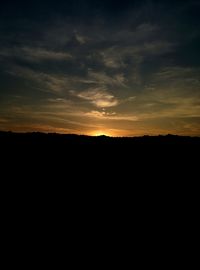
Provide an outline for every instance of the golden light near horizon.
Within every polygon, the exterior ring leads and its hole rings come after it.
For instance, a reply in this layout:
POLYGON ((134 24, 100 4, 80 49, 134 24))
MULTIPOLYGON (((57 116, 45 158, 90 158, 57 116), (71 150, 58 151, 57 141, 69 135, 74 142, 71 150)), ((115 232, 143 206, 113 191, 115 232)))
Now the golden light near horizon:
MULTIPOLYGON (((126 137, 130 136, 130 135, 129 131, 122 129, 108 129, 110 128, 106 129, 95 130, 88 133, 89 136, 96 136, 96 137, 100 136, 117 137, 121 137, 128 136, 126 137)), ((131 136, 137 135, 132 132, 132 134, 131 136)))
POLYGON ((97 136, 95 137, 102 136, 108 136, 113 137, 114 135, 107 131, 105 131, 99 130, 101 131, 97 130, 99 131, 95 131, 90 134, 92 136, 97 136))

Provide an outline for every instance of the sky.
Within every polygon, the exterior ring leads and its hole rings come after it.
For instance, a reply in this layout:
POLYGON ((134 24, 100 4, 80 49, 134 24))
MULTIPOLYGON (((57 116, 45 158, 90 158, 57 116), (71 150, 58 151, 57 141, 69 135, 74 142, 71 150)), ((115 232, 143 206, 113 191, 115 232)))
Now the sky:
POLYGON ((200 6, 200 0, 176 0, 172 1, 140 0, 109 0, 21 1, 2 0, 0 12, 0 130, 23 132, 37 131, 93 135, 126 136, 134 136, 168 134, 200 136, 200 6))

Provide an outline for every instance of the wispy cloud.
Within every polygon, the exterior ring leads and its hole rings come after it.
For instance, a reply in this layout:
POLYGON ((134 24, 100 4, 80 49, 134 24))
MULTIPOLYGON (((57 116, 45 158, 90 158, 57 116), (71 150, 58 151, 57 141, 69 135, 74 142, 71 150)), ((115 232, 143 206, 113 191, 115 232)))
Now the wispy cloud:
POLYGON ((44 48, 40 48, 36 47, 37 48, 31 47, 15 47, 11 49, 8 48, 1 51, 0 54, 1 57, 7 57, 12 58, 16 57, 22 59, 24 59, 31 62, 38 62, 50 60, 53 61, 62 61, 67 60, 72 58, 72 56, 70 53, 58 51, 50 50, 48 50, 44 48))
POLYGON ((105 66, 106 67, 114 69, 118 69, 122 67, 125 67, 125 64, 123 60, 124 60, 121 54, 115 53, 115 48, 112 47, 105 50, 105 49, 101 52, 100 53, 101 58, 102 56, 102 61, 105 66))
POLYGON ((127 57, 137 60, 137 62, 141 61, 141 60, 150 55, 158 56, 173 51, 176 45, 168 41, 162 40, 157 39, 157 40, 148 41, 140 43, 132 44, 133 45, 127 44, 123 44, 122 42, 121 46, 115 46, 104 49, 101 53, 104 62, 106 66, 115 67, 123 67, 127 66, 125 64, 127 57))
MULTIPOLYGON (((116 87, 120 88, 123 87, 127 88, 125 76, 122 74, 116 74, 112 76, 108 75, 103 72, 97 72, 89 71, 87 76, 75 75, 64 76, 63 74, 48 73, 36 71, 30 68, 26 67, 22 67, 18 65, 13 65, 8 72, 10 74, 16 76, 21 77, 32 80, 40 85, 40 89, 46 91, 60 92, 65 92, 69 91, 74 88, 78 93, 81 85, 83 85, 83 88, 89 87, 89 90, 84 92, 87 94, 91 92, 90 90, 92 87, 90 86, 91 84, 95 90, 93 92, 92 90, 93 96, 98 97, 98 100, 100 100, 100 92, 101 94, 102 101, 110 101, 109 105, 113 100, 112 106, 116 106, 116 99, 112 96, 106 94, 107 89, 116 87)), ((91 98, 89 95, 87 99, 91 98)))
POLYGON ((98 88, 94 89, 92 89, 85 91, 84 91, 77 93, 73 91, 70 93, 80 98, 88 101, 97 107, 104 108, 117 106, 119 103, 118 99, 111 94, 106 91, 106 89, 98 88))
POLYGON ((54 60, 65 60, 73 58, 71 57, 73 56, 69 53, 56 51, 52 51, 41 48, 33 48, 25 47, 23 48, 22 49, 22 53, 24 56, 24 57, 33 61, 37 61, 54 60))
POLYGON ((31 80, 35 83, 38 84, 38 89, 41 91, 47 92, 62 93, 62 92, 70 87, 70 80, 62 75, 54 74, 49 74, 42 72, 35 71, 29 68, 25 68, 20 66, 15 65, 7 72, 10 74, 19 77, 21 77, 27 80, 31 80))
POLYGON ((7 123, 9 121, 5 118, 2 118, 1 116, 0 120, 0 124, 3 123, 7 123))
POLYGON ((195 73, 195 71, 194 69, 190 67, 172 66, 168 66, 161 69, 161 70, 154 75, 156 80, 166 80, 177 79, 181 79, 181 80, 185 79, 189 77, 194 77, 195 73))
POLYGON ((124 74, 120 73, 121 74, 116 74, 112 76, 107 75, 105 72, 99 72, 89 71, 88 74, 88 78, 87 82, 89 83, 89 82, 94 84, 110 86, 117 86, 126 87, 126 80, 124 74))
POLYGON ((175 100, 177 98, 188 99, 192 98, 198 100, 200 99, 200 95, 199 91, 200 87, 200 69, 198 68, 185 67, 175 66, 165 67, 160 69, 157 73, 153 74, 150 83, 149 87, 146 92, 158 97, 161 99, 166 100, 169 98, 175 100))
POLYGON ((84 37, 86 36, 79 34, 76 30, 75 33, 75 37, 78 42, 82 45, 86 43, 88 39, 88 37, 84 37))
POLYGON ((94 118, 102 120, 107 120, 124 121, 134 121, 134 122, 138 120, 138 117, 130 114, 129 115, 125 114, 118 114, 115 112, 111 112, 111 113, 103 111, 92 111, 85 113, 86 118, 87 117, 94 118))

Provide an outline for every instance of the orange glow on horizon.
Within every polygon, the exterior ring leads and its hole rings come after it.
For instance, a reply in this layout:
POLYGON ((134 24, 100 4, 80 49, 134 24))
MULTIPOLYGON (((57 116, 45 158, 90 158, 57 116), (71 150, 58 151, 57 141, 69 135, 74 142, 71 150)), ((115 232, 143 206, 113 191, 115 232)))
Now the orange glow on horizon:
POLYGON ((101 136, 105 136, 114 137, 114 134, 110 134, 112 133, 108 131, 100 131, 102 130, 98 131, 100 130, 92 132, 88 135, 93 136, 97 136, 95 137, 101 136))

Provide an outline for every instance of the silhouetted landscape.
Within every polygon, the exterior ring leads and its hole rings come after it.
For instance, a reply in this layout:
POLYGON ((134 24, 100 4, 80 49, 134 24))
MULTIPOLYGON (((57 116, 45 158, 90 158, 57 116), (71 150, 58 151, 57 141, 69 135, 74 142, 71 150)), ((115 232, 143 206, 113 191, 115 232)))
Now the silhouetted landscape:
POLYGON ((138 151, 139 150, 146 150, 149 148, 156 150, 164 150, 170 149, 174 151, 178 149, 183 151, 187 149, 194 150, 198 149, 200 146, 200 137, 195 137, 170 135, 162 136, 154 136, 132 137, 110 137, 102 135, 103 136, 89 136, 69 134, 45 133, 34 132, 32 133, 24 133, 4 132, 0 132, 0 141, 1 147, 11 149, 16 147, 20 147, 20 150, 24 149, 27 151, 33 149, 43 150, 45 149, 49 151, 55 149, 63 151, 64 150, 72 151, 76 149, 81 151, 82 147, 87 147, 88 151, 90 148, 92 151, 99 150, 105 150, 112 149, 113 151, 126 150, 138 151))
POLYGON ((101 136, 97 137, 87 136, 56 134, 52 133, 48 134, 42 133, 24 133, 0 132, 0 139, 1 157, 4 163, 12 167, 15 166, 21 173, 25 169, 31 174, 36 173, 35 179, 39 180, 40 171, 42 171, 45 177, 53 172, 56 174, 63 174, 67 180, 71 173, 75 178, 80 179, 80 172, 86 179, 89 177, 93 179, 99 178, 106 180, 109 173, 112 179, 118 178, 118 174, 122 174, 127 179, 135 179, 137 174, 141 176, 146 174, 155 175, 162 178, 168 175, 168 179, 173 180, 174 171, 184 174, 189 173, 188 180, 191 176, 198 168, 198 157, 200 150, 200 137, 186 137, 172 135, 160 136, 126 137, 113 137, 101 136))
POLYGON ((77 144, 86 144, 84 143, 92 144, 96 144, 100 143, 105 144, 113 144, 118 145, 120 144, 137 145, 142 143, 147 145, 152 143, 154 144, 156 143, 165 145, 166 144, 175 144, 177 145, 182 144, 199 145, 200 141, 200 137, 182 136, 168 134, 168 135, 149 136, 147 135, 139 137, 111 137, 103 135, 99 136, 93 136, 70 134, 48 133, 33 132, 27 133, 21 133, 0 131, 0 137, 1 143, 30 143, 30 145, 33 143, 62 143, 63 145, 67 145, 72 143, 77 144))
MULTIPOLYGON (((138 187, 150 198, 152 192, 159 190, 158 196, 162 197, 163 192, 166 194, 169 190, 178 194, 179 190, 183 188, 186 190, 191 181, 195 181, 198 174, 199 166, 198 156, 200 152, 200 137, 186 137, 170 135, 162 136, 150 136, 126 138, 121 138, 101 136, 97 137, 57 134, 0 132, 1 168, 4 172, 5 177, 12 180, 12 185, 18 190, 20 186, 22 190, 28 185, 30 190, 34 189, 43 190, 42 197, 50 187, 51 191, 47 194, 51 197, 52 192, 56 186, 63 195, 63 198, 67 197, 66 192, 70 191, 71 186, 83 196, 85 196, 85 190, 91 190, 94 197, 97 191, 103 189, 104 192, 108 189, 111 195, 116 188, 120 191, 122 186, 125 190, 127 185, 129 186, 127 191, 132 198, 138 187), (25 178, 25 182, 20 180, 25 178), (60 189, 60 184, 62 187, 62 192, 60 189)), ((10 181, 4 181, 8 186, 10 181)))

